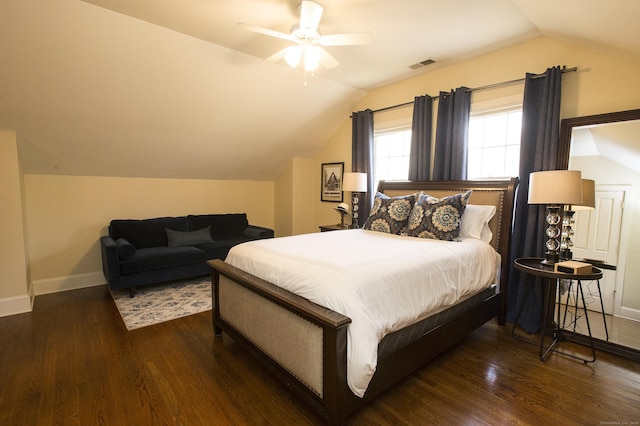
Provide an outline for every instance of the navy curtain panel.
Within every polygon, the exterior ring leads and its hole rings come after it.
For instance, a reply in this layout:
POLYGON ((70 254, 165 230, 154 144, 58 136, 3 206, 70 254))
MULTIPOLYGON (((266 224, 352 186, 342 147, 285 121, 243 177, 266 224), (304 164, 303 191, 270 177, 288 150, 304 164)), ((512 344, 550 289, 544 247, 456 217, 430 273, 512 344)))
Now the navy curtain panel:
POLYGON ((431 150, 432 128, 432 98, 428 95, 415 97, 412 122, 412 128, 410 152, 408 179, 414 181, 426 181, 430 180, 431 168, 431 150))
POLYGON ((434 161, 433 180, 457 180, 466 179, 467 173, 467 148, 471 93, 469 89, 464 86, 448 92, 440 92, 439 98, 434 161))
POLYGON ((373 151, 374 129, 373 111, 369 109, 352 113, 352 171, 355 172, 367 173, 367 192, 360 197, 359 207, 358 228, 362 227, 369 215, 372 204, 373 196, 373 191, 377 190, 373 186, 373 151))
POLYGON ((511 266, 508 298, 507 321, 514 322, 524 291, 525 285, 534 285, 535 290, 523 305, 518 323, 526 332, 533 333, 540 331, 542 324, 541 318, 544 304, 544 286, 539 280, 532 284, 526 284, 525 280, 531 277, 513 268, 513 261, 520 257, 542 257, 545 251, 546 206, 528 205, 529 174, 534 171, 553 170, 557 169, 557 162, 559 139, 561 88, 561 78, 562 72, 560 66, 549 69, 542 75, 526 74, 523 104, 519 174, 520 182, 517 194, 511 252, 511 266))

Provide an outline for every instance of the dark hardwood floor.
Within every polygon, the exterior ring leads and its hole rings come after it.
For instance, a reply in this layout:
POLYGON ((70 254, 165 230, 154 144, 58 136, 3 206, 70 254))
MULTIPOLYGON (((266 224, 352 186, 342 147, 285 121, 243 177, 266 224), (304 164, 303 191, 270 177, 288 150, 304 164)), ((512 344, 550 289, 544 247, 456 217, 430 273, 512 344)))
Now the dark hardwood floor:
MULTIPOLYGON (((107 425, 322 424, 321 419, 288 393, 245 352, 226 336, 214 338, 208 312, 132 331, 126 330, 105 286, 36 297, 33 313, 0 318, 0 425, 102 424, 107 425)), ((445 425, 636 424, 640 421, 640 364, 599 351, 596 363, 588 365, 555 354, 544 364, 537 357, 537 347, 512 340, 509 327, 501 328, 493 322, 479 329, 459 344, 412 375, 350 418, 349 425, 413 424, 445 425)))

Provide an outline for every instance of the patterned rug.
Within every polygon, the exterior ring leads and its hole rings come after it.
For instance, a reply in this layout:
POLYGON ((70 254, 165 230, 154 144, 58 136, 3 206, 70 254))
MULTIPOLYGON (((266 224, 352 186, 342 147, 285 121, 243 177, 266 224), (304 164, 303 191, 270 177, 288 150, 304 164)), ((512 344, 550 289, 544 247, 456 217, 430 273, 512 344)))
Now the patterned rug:
POLYGON ((213 309, 212 308, 211 285, 210 277, 202 277, 194 279, 177 281, 140 287, 136 289, 135 297, 131 298, 128 290, 118 290, 110 292, 128 330, 132 330, 213 309))

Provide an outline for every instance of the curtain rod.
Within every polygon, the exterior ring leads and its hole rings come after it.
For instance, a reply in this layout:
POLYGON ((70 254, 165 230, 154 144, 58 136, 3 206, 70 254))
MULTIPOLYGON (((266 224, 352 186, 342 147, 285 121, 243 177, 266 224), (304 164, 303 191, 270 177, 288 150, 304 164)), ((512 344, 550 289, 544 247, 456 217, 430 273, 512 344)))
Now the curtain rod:
MULTIPOLYGON (((468 89, 469 92, 491 89, 523 82, 525 81, 525 78, 521 78, 513 80, 506 81, 468 89)), ((415 101, 412 101, 381 108, 371 112, 376 113, 394 109, 406 106, 413 105, 415 101)), ((569 68, 563 65, 561 72, 564 73, 573 72, 577 71, 577 67, 569 68)), ((532 78, 539 78, 543 76, 542 73, 541 75, 535 76, 532 78)), ((436 96, 431 98, 434 100, 440 97, 436 96)))

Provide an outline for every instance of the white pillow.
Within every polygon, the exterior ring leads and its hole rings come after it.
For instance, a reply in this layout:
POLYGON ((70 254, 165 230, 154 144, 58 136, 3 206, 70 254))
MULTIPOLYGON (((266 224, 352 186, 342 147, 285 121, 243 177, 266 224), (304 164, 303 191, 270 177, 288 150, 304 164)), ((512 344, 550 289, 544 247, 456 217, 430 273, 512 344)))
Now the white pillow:
POLYGON ((491 241, 493 235, 489 227, 489 221, 492 219, 496 212, 496 207, 488 205, 476 205, 468 204, 462 216, 459 235, 461 237, 470 237, 482 240, 488 243, 491 241))

